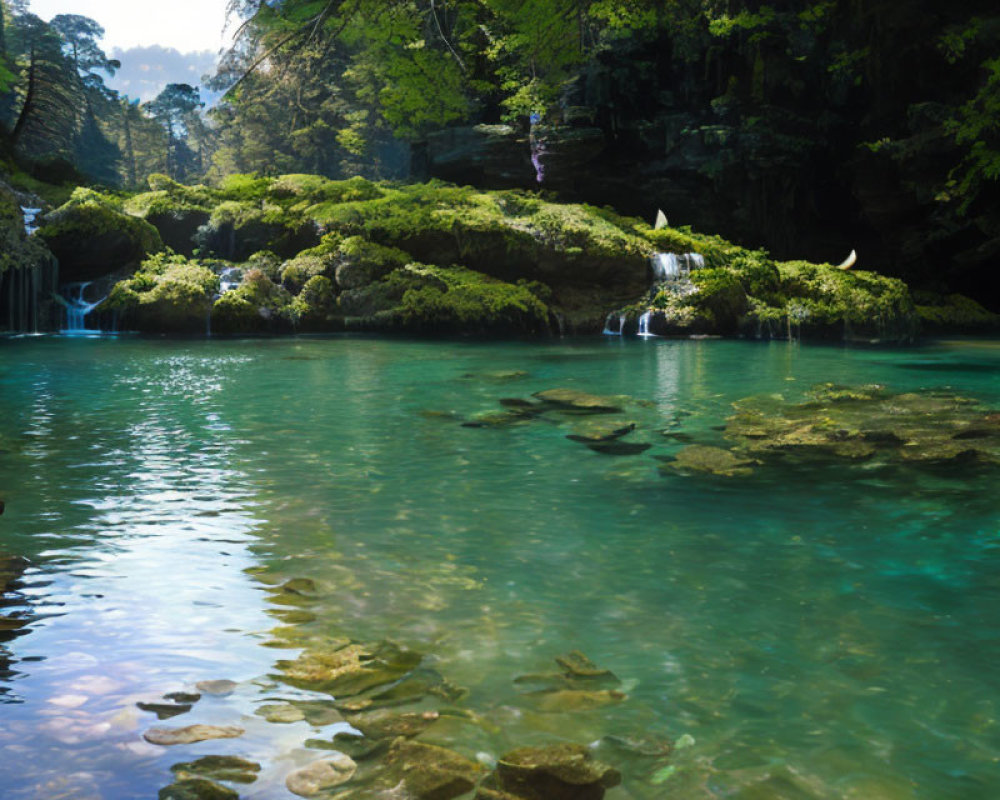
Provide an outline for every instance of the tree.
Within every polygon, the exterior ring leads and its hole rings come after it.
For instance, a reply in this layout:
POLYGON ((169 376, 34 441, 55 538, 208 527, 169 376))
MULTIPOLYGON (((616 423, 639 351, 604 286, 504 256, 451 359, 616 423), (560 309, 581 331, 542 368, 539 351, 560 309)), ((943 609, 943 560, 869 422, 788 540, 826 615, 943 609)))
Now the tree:
POLYGON ((43 155, 67 150, 71 143, 75 128, 75 117, 70 66, 62 52, 62 41, 52 28, 34 14, 25 14, 17 18, 15 31, 20 48, 25 57, 23 101, 11 134, 12 145, 34 155, 43 155))
POLYGON ((186 141, 193 126, 191 117, 203 106, 198 89, 188 84, 179 84, 173 83, 167 85, 161 93, 147 105, 147 111, 163 128, 167 135, 166 158, 167 174, 176 179, 181 180, 193 169, 193 155, 186 141))

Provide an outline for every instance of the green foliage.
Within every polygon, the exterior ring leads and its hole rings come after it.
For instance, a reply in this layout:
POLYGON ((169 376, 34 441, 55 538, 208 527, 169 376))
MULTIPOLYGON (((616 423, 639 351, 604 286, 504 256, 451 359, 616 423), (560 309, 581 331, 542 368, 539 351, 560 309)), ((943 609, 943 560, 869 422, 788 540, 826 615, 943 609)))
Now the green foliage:
POLYGON ((952 191, 960 198, 962 210, 968 210, 986 183, 995 183, 1000 177, 1000 58, 986 60, 982 65, 986 78, 976 95, 961 107, 946 128, 965 152, 964 161, 952 171, 952 191))

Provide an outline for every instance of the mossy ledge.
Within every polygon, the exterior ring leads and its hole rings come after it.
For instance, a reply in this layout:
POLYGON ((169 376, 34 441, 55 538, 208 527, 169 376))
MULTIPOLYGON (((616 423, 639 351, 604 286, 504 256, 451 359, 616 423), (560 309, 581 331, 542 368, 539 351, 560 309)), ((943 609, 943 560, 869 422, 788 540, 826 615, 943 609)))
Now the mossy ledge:
POLYGON ((905 341, 918 334, 921 314, 904 282, 862 270, 843 271, 826 264, 773 261, 768 255, 684 228, 653 229, 648 223, 593 206, 555 202, 546 195, 521 191, 487 191, 438 182, 401 185, 356 179, 336 181, 312 175, 287 175, 275 178, 235 174, 216 186, 183 186, 163 176, 151 176, 149 192, 126 197, 79 190, 67 204, 50 214, 41 235, 51 244, 86 222, 98 232, 112 231, 131 244, 130 257, 146 256, 131 277, 117 284, 103 309, 119 311, 123 327, 148 332, 274 333, 349 329, 473 335, 538 335, 558 332, 599 333, 609 312, 620 310, 630 327, 646 311, 651 333, 666 335, 722 334, 762 338, 802 337, 905 341), (706 268, 693 272, 684 292, 665 284, 652 289, 651 258, 657 252, 699 253, 706 268))

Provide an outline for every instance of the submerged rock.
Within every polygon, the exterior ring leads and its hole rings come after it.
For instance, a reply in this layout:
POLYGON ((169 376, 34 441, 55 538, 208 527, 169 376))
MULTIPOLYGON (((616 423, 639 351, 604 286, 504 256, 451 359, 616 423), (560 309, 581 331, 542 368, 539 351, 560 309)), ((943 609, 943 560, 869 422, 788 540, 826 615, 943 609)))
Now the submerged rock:
MULTIPOLYGON (((496 790, 517 800, 602 800, 606 790, 621 783, 621 774, 611 767, 596 760, 585 746, 571 744, 557 744, 548 746, 519 748, 504 755, 498 760, 496 770, 484 784, 486 791, 497 797, 496 790)), ((481 791, 478 797, 485 799, 492 796, 481 791)))
POLYGON ((158 794, 158 800, 238 800, 239 796, 236 791, 209 780, 197 778, 179 780, 168 786, 161 789, 158 794))
POLYGON ((337 697, 347 697, 361 693, 369 689, 398 681, 417 667, 422 659, 421 655, 388 642, 375 645, 350 644, 330 649, 309 649, 293 661, 279 661, 278 665, 282 672, 284 681, 296 687, 331 693, 337 697))
POLYGON ((237 738, 244 734, 244 729, 236 726, 220 726, 197 724, 179 728, 150 728, 143 736, 149 743, 165 746, 188 744, 201 741, 226 738, 237 738))
POLYGON ((380 780, 387 787, 394 787, 402 784, 407 798, 414 800, 451 800, 471 791, 485 771, 483 766, 443 747, 398 738, 390 748, 385 759, 387 774, 380 780))
POLYGON ((673 461, 664 466, 682 472, 697 472, 729 477, 750 475, 755 461, 721 448, 699 445, 690 445, 681 450, 673 461))
POLYGON ((164 699, 177 704, 188 704, 192 705, 201 699, 201 694, 197 693, 180 691, 164 694, 164 699))
POLYGON ((157 703, 137 702, 136 704, 139 709, 148 712, 156 714, 157 718, 161 720, 167 719, 189 712, 192 707, 190 704, 175 704, 157 703))
POLYGON ((588 710, 622 702, 628 697, 626 693, 616 690, 597 690, 565 689, 567 690, 544 691, 527 695, 535 704, 540 711, 549 712, 572 712, 588 710))
POLYGON ((611 671, 597 666, 585 654, 578 650, 574 650, 556 657, 556 662, 565 670, 567 674, 575 678, 594 679, 617 679, 611 671))
POLYGON ((234 756, 210 755, 198 759, 192 762, 184 762, 173 765, 170 769, 180 779, 187 779, 193 777, 198 777, 218 781, 226 781, 238 783, 252 783, 257 780, 261 767, 258 763, 234 756))
POLYGON ((735 442, 753 459, 768 462, 790 460, 829 463, 873 460, 877 463, 908 464, 930 468, 955 464, 1000 464, 1000 426, 990 422, 990 411, 982 409, 975 401, 948 392, 934 391, 893 394, 881 385, 849 386, 822 384, 811 391, 812 400, 796 404, 787 402, 780 396, 749 397, 734 404, 736 413, 727 420, 723 435, 735 442))
POLYGON ((588 449, 604 455, 621 456, 630 456, 642 454, 653 446, 648 443, 636 443, 613 441, 608 442, 592 443, 587 445, 588 449))
POLYGON ((348 782, 354 775, 357 769, 357 764, 347 754, 339 753, 334 756, 317 761, 307 766, 292 772, 286 777, 286 786, 291 793, 304 797, 312 797, 318 795, 325 790, 348 782))
POLYGON ((610 420, 594 419, 575 427, 574 432, 566 437, 572 441, 588 444, 611 442, 627 435, 636 429, 636 423, 610 420))
POLYGON ((305 713, 299 708, 293 705, 286 703, 279 704, 267 704, 259 707, 255 710, 255 714, 262 717, 268 722, 280 724, 287 724, 305 720, 305 713))
POLYGON ((224 679, 222 680, 209 680, 196 683, 196 688, 204 694, 220 697, 227 696, 233 692, 237 688, 237 683, 233 681, 224 679))
POLYGON ((439 718, 439 713, 435 711, 400 713, 381 710, 359 714, 347 715, 346 718, 351 726, 370 739, 381 739, 401 737, 411 738, 418 735, 435 723, 439 718))
POLYGON ((535 393, 533 396, 545 403, 560 408, 565 411, 572 411, 582 413, 617 413, 621 410, 616 398, 603 397, 568 388, 558 388, 535 393))

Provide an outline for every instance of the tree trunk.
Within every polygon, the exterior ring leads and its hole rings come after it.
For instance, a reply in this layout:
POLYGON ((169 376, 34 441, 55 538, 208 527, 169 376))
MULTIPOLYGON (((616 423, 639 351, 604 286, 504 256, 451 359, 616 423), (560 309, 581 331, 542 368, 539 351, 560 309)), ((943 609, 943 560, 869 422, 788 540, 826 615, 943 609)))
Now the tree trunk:
POLYGON ((136 165, 131 126, 130 115, 130 107, 127 100, 123 100, 123 108, 127 174, 128 185, 130 189, 137 185, 136 165))

